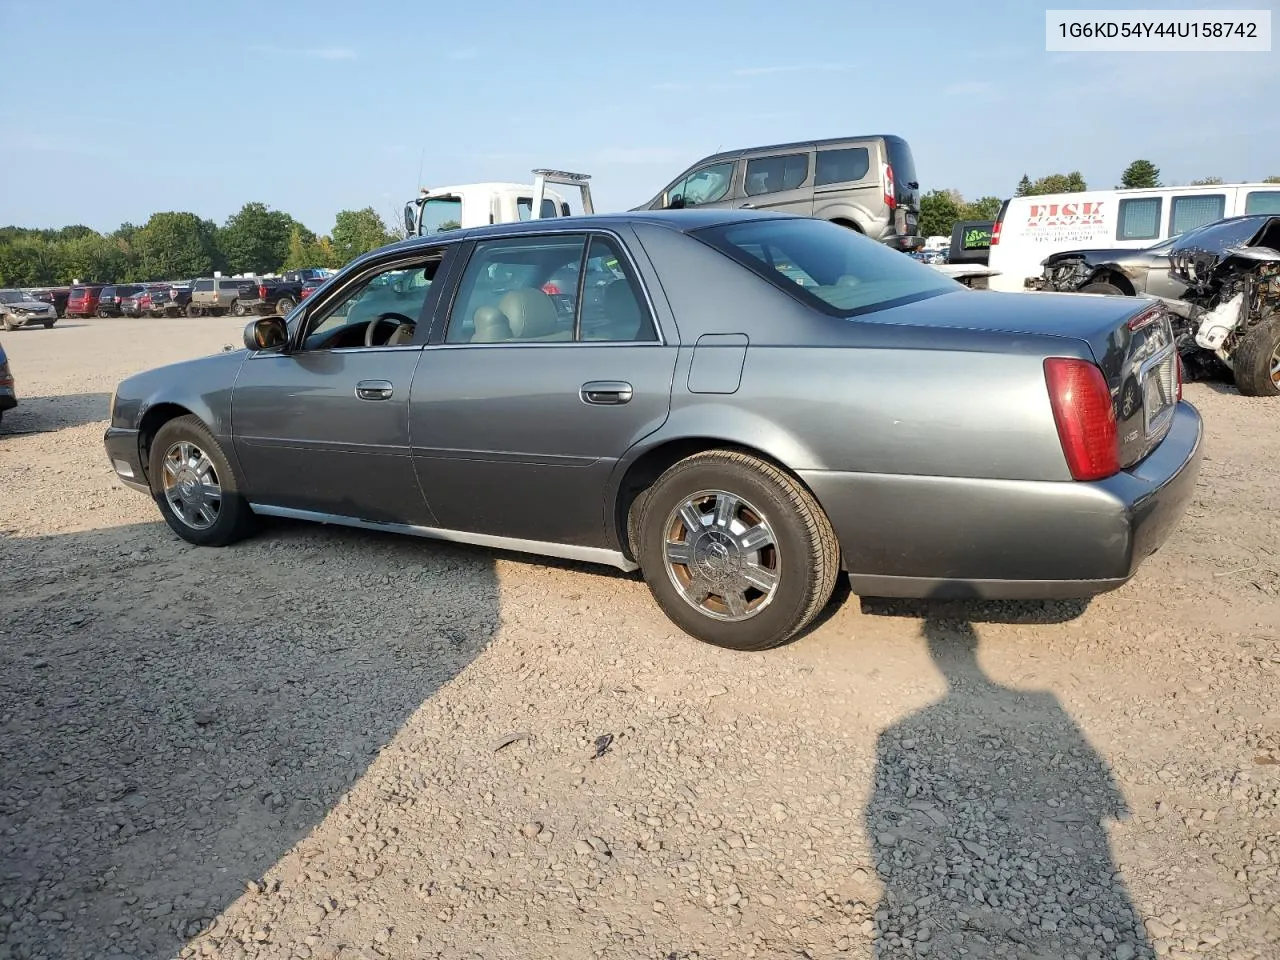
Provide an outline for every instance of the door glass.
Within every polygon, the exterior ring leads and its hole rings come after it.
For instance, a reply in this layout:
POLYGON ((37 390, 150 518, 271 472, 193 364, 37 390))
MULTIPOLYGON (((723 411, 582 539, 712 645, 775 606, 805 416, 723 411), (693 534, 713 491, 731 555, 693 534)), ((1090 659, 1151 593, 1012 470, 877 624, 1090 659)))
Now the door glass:
POLYGON ((1156 239, 1160 234, 1160 226, 1162 198, 1158 197, 1124 198, 1119 203, 1119 221, 1116 239, 1125 240, 1156 239))
POLYGON ((658 339, 653 322, 645 306, 638 281, 614 240, 604 236, 593 236, 590 243, 580 305, 579 339, 583 341, 632 342, 653 342, 658 339))
POLYGON ((808 177, 809 156, 806 152, 753 159, 747 162, 745 176, 745 192, 750 196, 756 196, 799 188, 808 177))
POLYGON ((572 341, 580 271, 586 241, 583 235, 563 235, 554 237, 516 238, 478 242, 459 284, 446 335, 446 343, 547 342, 572 341))
POLYGON ((462 199, 457 197, 439 197, 427 199, 423 205, 423 210, 421 231, 423 235, 434 234, 460 228, 462 224, 462 199))
POLYGON ((402 264, 375 274, 343 294, 337 302, 322 309, 308 320, 308 331, 304 341, 304 350, 374 346, 408 346, 412 342, 416 324, 422 312, 431 283, 443 259, 441 254, 426 262, 408 266, 402 264), (365 339, 371 323, 377 324, 369 344, 365 339))
POLYGON ((1176 236, 1198 227, 1222 218, 1225 211, 1225 194, 1187 195, 1173 197, 1172 202, 1171 225, 1170 234, 1176 236))
POLYGON ((693 173, 668 193, 668 203, 677 198, 683 198, 686 207, 721 201, 728 194, 731 186, 735 161, 727 161, 704 167, 693 173))

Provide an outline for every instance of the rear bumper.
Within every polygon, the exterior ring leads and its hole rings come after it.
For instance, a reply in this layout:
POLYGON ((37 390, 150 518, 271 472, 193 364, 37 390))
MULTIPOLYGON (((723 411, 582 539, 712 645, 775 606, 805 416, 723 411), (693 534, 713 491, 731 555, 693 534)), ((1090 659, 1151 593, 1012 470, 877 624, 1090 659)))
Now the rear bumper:
POLYGON ((801 474, 832 520, 854 592, 865 596, 1006 599, 1079 599, 1118 588, 1134 576, 1142 562, 1163 543, 1177 525, 1194 490, 1202 455, 1203 423, 1194 406, 1182 402, 1164 441, 1139 465, 1097 483, 1014 481, 812 471, 801 474))
POLYGON ((124 428, 109 427, 104 434, 104 445, 107 456, 118 479, 127 486, 138 491, 151 494, 141 462, 138 431, 124 428))

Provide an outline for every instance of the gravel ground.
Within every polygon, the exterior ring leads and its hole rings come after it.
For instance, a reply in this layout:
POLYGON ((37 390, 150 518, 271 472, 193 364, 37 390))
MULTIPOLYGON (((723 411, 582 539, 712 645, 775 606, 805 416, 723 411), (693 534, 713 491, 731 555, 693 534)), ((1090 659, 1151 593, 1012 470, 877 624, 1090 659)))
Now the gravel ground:
POLYGON ((1280 940, 1280 480, 1280 403, 1244 399, 1220 385, 1187 388, 1207 420, 1209 447, 1195 502, 1175 535, 1126 588, 1084 605, 913 604, 840 597, 818 629, 787 648, 764 654, 728 654, 677 634, 636 578, 599 568, 286 522, 235 548, 202 551, 178 542, 147 498, 115 483, 100 445, 110 390, 128 372, 238 342, 239 320, 77 321, 4 335, 23 401, 0 425, 0 561, 6 577, 0 613, 0 957, 543 958, 699 958, 744 957, 1275 958, 1280 940))

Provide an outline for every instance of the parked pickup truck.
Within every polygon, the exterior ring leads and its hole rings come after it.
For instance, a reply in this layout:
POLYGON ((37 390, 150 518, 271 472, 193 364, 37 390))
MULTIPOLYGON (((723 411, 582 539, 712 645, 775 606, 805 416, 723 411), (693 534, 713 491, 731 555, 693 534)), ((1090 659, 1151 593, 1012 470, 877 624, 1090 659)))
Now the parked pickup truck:
POLYGON ((236 317, 248 313, 247 305, 257 296, 257 281, 252 278, 215 277, 198 279, 193 282, 191 297, 186 309, 187 316, 192 317, 208 315, 219 316, 229 312, 236 317))
POLYGON ((313 281, 321 282, 333 273, 322 268, 305 268, 287 272, 277 279, 262 279, 258 281, 254 298, 245 304, 252 312, 262 315, 275 315, 284 316, 301 300, 303 287, 313 281))

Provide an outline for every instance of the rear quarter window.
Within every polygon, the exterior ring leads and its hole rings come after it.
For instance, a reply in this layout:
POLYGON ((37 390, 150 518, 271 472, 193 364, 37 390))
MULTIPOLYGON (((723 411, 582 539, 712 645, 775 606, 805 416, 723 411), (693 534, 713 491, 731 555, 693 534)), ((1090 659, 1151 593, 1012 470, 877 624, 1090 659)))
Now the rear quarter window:
POLYGON ((1225 194, 1208 194, 1206 195, 1189 195, 1177 196, 1172 199, 1172 205, 1170 234, 1175 236, 1217 220, 1222 219, 1225 213, 1225 194))
POLYGON ((1141 197, 1120 199, 1117 229, 1117 240, 1132 240, 1155 239, 1160 235, 1161 218, 1163 199, 1159 197, 1141 197))
POLYGON ((850 148, 821 150, 817 151, 814 182, 815 186, 858 181, 866 177, 870 168, 870 155, 867 147, 851 147, 850 148))

